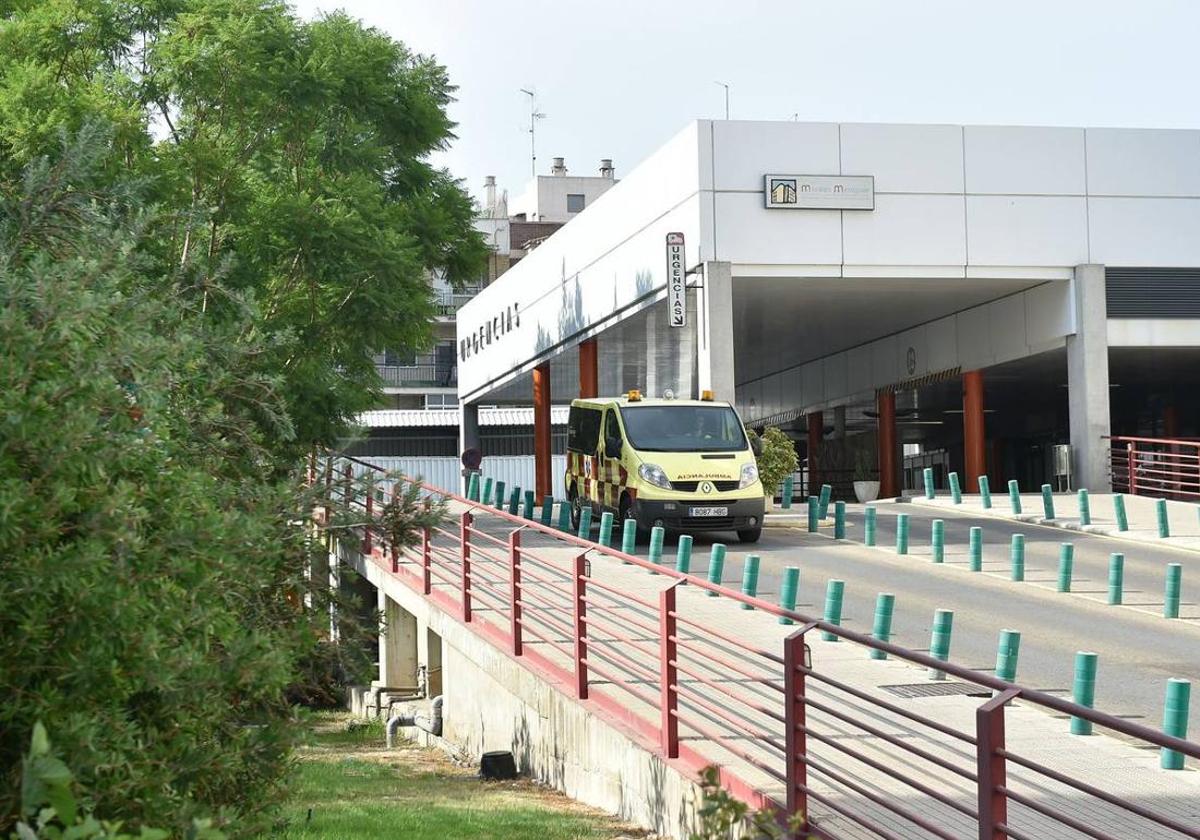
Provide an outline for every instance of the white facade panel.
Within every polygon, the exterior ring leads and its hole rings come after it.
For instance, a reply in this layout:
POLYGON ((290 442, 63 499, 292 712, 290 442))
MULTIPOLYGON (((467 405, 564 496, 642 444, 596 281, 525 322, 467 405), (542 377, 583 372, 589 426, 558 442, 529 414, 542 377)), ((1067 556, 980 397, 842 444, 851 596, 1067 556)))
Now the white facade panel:
POLYGON ((813 405, 823 402, 825 398, 825 387, 824 366, 822 361, 819 360, 802 365, 802 369, 803 405, 813 405))
POLYGON ((1107 324, 1108 343, 1110 347, 1158 347, 1167 348, 1200 347, 1200 319, 1126 319, 1108 319, 1107 324))
POLYGON ((766 210, 760 193, 716 193, 715 198, 715 226, 720 238, 716 259, 733 262, 752 262, 762 264, 838 264, 842 262, 839 210, 815 210, 793 211, 766 210))
POLYGON ((1075 332, 1075 323, 1071 290, 1071 281, 1055 281, 1038 286, 1025 292, 1023 296, 1025 303, 1026 341, 1032 347, 1039 346, 1075 332))
POLYGON ((967 199, 967 251, 971 265, 993 266, 1074 265, 1088 262, 1087 206, 1084 197, 1048 196, 983 196, 969 195, 967 199))
POLYGON ((963 189, 962 129, 958 126, 940 125, 843 124, 841 128, 841 175, 874 175, 876 192, 962 193, 963 189))
POLYGON ((928 358, 928 371, 933 372, 944 371, 957 366, 957 321, 953 316, 937 320, 925 326, 928 358))
POLYGON ((1002 298, 987 305, 991 350, 994 359, 999 360, 1013 359, 1025 356, 1028 345, 1025 316, 1025 296, 1021 294, 1002 298))
POLYGON ((991 349, 991 336, 987 307, 976 307, 952 316, 955 320, 958 362, 965 371, 986 366, 991 364, 994 358, 991 349))
POLYGON ((833 123, 714 121, 712 125, 715 166, 714 188, 719 191, 751 191, 762 195, 764 174, 772 172, 806 174, 839 174, 838 125, 833 123))
POLYGON ((843 245, 846 263, 854 265, 911 265, 924 266, 963 265, 966 260, 963 196, 923 195, 876 195, 876 210, 868 212, 844 212, 843 217, 843 245))
POLYGON ((963 128, 965 152, 966 187, 967 193, 1030 195, 1083 195, 1086 191, 1084 144, 1084 130, 1077 128, 969 126, 963 128))
POLYGON ((1096 196, 1200 196, 1200 131, 1178 130, 1113 129, 1087 129, 1087 161, 1089 194, 1096 196))
POLYGON ((1089 202, 1091 262, 1119 266, 1200 266, 1200 199, 1172 198, 1092 198, 1089 202))
POLYGON ((870 346, 872 358, 872 386, 878 387, 893 383, 898 379, 896 374, 900 367, 897 362, 897 345, 895 336, 887 336, 871 343, 870 346))
POLYGON ((845 390, 848 377, 848 369, 846 353, 839 353, 824 358, 824 388, 823 399, 828 401, 831 392, 839 393, 845 390))
POLYGON ((847 360, 847 387, 849 391, 855 392, 865 391, 874 387, 874 382, 872 374, 872 354, 869 346, 861 346, 848 349, 845 353, 847 360))

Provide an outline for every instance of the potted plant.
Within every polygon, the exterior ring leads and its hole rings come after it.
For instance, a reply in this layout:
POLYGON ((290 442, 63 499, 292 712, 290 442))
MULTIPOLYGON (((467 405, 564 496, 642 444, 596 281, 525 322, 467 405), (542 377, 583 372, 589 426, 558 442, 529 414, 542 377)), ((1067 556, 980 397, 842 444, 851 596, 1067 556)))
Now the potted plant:
POLYGON ((861 503, 873 501, 878 497, 880 485, 873 458, 867 450, 861 448, 856 455, 853 485, 857 500, 861 503))
POLYGON ((746 430, 755 453, 760 480, 762 484, 767 508, 772 506, 775 494, 784 478, 796 471, 798 461, 794 444, 786 434, 774 427, 766 427, 760 439, 752 430, 746 430))

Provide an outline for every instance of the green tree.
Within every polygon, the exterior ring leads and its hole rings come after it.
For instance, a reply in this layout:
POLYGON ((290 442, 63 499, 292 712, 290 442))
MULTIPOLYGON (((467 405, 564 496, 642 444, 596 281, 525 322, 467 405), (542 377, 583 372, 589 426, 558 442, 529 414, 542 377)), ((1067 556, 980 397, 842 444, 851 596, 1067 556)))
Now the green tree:
MULTIPOLYGON (((776 427, 766 427, 761 437, 762 451, 756 458, 761 483, 767 496, 772 497, 785 477, 793 473, 797 466, 798 460, 794 445, 789 437, 776 427)), ((751 430, 746 430, 752 439, 758 438, 757 434, 751 430)))

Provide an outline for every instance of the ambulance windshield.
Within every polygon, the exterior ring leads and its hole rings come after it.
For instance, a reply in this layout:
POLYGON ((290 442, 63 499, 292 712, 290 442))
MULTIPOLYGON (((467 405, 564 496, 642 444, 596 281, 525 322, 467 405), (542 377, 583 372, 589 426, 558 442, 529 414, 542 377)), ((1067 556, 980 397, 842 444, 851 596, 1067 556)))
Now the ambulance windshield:
POLYGON ((715 451, 729 452, 747 450, 747 441, 739 419, 731 407, 719 405, 626 405, 621 408, 626 434, 632 446, 637 450, 671 452, 715 451))

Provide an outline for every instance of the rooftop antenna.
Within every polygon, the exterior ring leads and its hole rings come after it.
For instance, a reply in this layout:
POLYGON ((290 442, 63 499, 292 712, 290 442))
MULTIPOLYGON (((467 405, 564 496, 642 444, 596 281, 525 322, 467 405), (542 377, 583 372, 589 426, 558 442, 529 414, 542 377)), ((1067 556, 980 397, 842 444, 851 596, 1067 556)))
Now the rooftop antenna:
POLYGON ((530 104, 530 119, 528 131, 530 136, 531 148, 531 176, 536 178, 536 151, 535 132, 536 122, 541 119, 545 119, 545 114, 537 111, 535 96, 534 92, 526 89, 520 89, 520 92, 528 96, 530 104))
POLYGON ((720 81, 715 81, 714 84, 724 87, 725 101, 725 119, 730 120, 730 85, 720 81))

